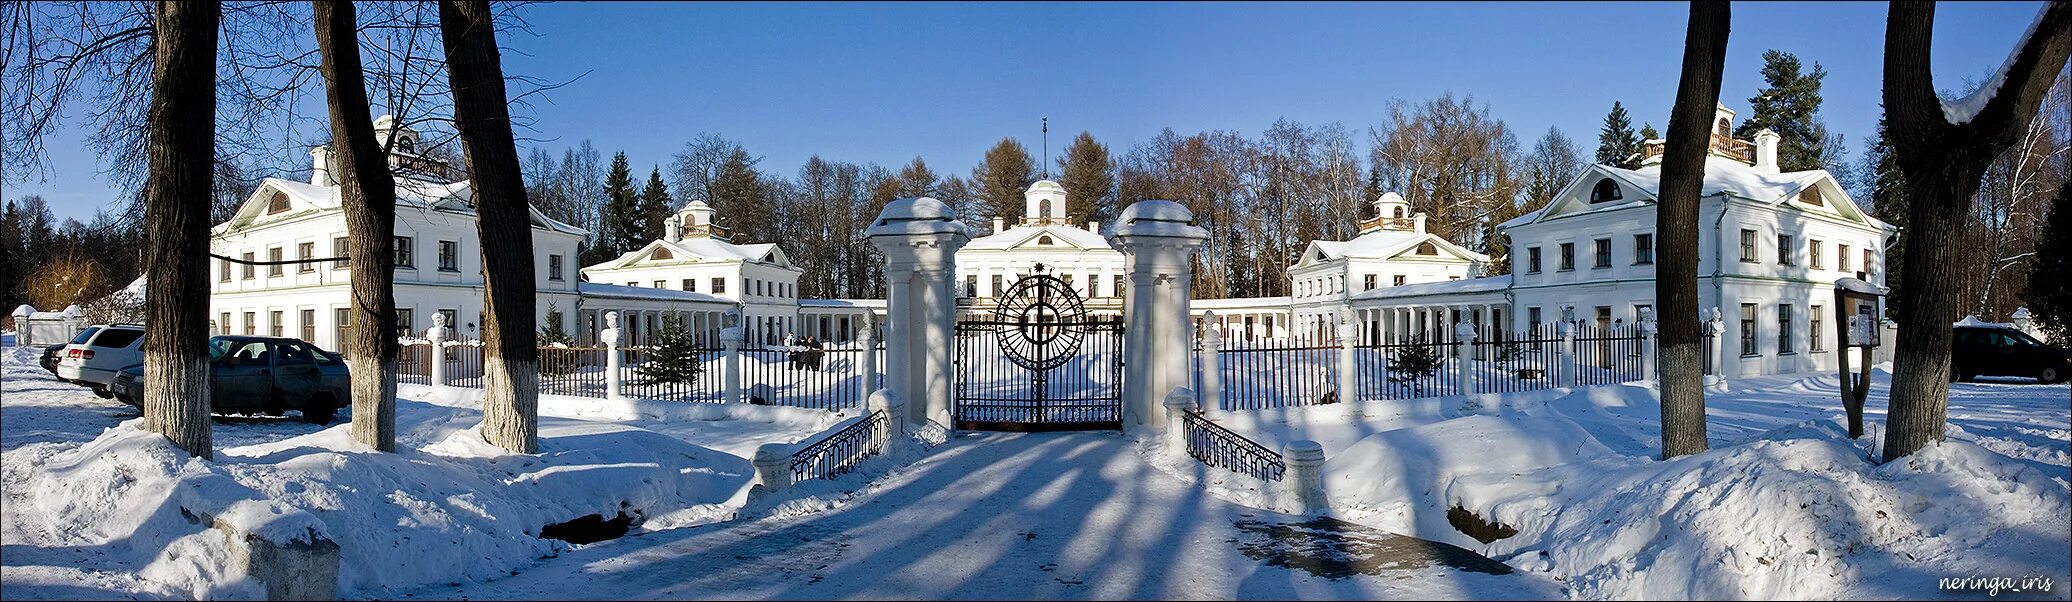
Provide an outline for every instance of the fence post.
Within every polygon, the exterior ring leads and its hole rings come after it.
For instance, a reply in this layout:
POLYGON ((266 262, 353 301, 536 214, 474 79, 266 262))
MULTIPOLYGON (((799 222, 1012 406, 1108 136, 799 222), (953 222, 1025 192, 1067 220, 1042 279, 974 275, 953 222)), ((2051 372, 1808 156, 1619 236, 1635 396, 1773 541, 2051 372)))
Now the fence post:
POLYGON ((1184 455, 1187 437, 1184 415, 1196 409, 1196 401, 1193 391, 1185 387, 1174 387, 1163 401, 1165 416, 1165 443, 1168 453, 1184 455))
POLYGON ((1281 452, 1287 469, 1282 484, 1282 505, 1284 511, 1297 514, 1308 514, 1326 511, 1329 507, 1321 471, 1326 457, 1320 444, 1311 440, 1297 440, 1286 444, 1281 452))
POLYGON ((905 414, 905 400, 895 392, 889 389, 881 389, 870 394, 866 406, 871 412, 884 412, 892 434, 896 440, 906 435, 908 424, 908 420, 905 414))
POLYGON ((14 329, 17 333, 16 342, 17 347, 28 346, 39 341, 32 340, 34 335, 29 327, 29 318, 35 311, 32 305, 22 304, 13 310, 11 314, 14 329))
POLYGON ((1464 321, 1454 325, 1456 342, 1462 349, 1455 362, 1454 368, 1461 395, 1474 395, 1478 391, 1473 379, 1474 372, 1471 367, 1478 335, 1475 326, 1472 322, 1464 321))
POLYGON ((727 310, 723 318, 726 326, 721 329, 719 334, 723 349, 722 361, 723 367, 723 402, 731 404, 743 403, 743 371, 741 350, 744 340, 743 329, 740 325, 741 319, 740 309, 738 305, 727 310))
POLYGON ((1657 324, 1653 317, 1651 308, 1641 308, 1636 325, 1636 343, 1641 347, 1638 351, 1641 364, 1641 376, 1643 381, 1653 382, 1657 380, 1659 358, 1654 355, 1659 352, 1656 343, 1657 324))
POLYGON ((1201 384, 1200 405, 1203 410, 1214 409, 1222 410, 1220 352, 1224 341, 1220 326, 1213 311, 1205 312, 1201 340, 1201 384))
POLYGON ((1124 430, 1146 427, 1153 429, 1164 428, 1158 391, 1191 384, 1189 362, 1182 351, 1191 343, 1192 256, 1209 238, 1207 230, 1195 225, 1193 213, 1178 203, 1162 200, 1144 200, 1129 204, 1122 212, 1111 234, 1112 246, 1123 254, 1130 290, 1125 297, 1124 319, 1129 322, 1125 329, 1123 399, 1124 430))
POLYGON ((1364 415, 1357 389, 1356 340, 1360 329, 1352 310, 1348 308, 1340 311, 1336 331, 1339 341, 1337 363, 1338 371, 1337 394, 1339 403, 1344 404, 1344 416, 1350 420, 1358 420, 1364 415))
MULTIPOLYGON (((874 394, 877 390, 877 373, 875 329, 871 326, 875 319, 871 314, 867 313, 859 329, 857 340, 860 346, 860 357, 857 363, 860 380, 859 391, 859 399, 867 405, 875 398, 874 394)), ((902 408, 902 412, 888 415, 903 427, 907 420, 902 408)))
POLYGON ((789 444, 781 443, 765 443, 756 448, 752 461, 760 482, 767 492, 781 491, 792 484, 791 462, 793 453, 789 444))
POLYGON ((1562 318, 1557 324, 1557 329, 1560 340, 1556 352, 1555 370, 1557 373, 1555 387, 1574 387, 1576 368, 1574 364, 1573 344, 1574 340, 1574 306, 1562 307, 1562 318))
POLYGON ((1719 383, 1723 378, 1723 358, 1722 360, 1724 324, 1720 308, 1712 307, 1704 317, 1706 321, 1704 331, 1711 334, 1709 346, 1711 353, 1709 370, 1705 371, 1707 375, 1706 380, 1707 385, 1719 383))
POLYGON ((621 334, 619 327, 619 312, 610 311, 605 314, 605 328, 598 333, 599 340, 606 345, 606 371, 605 378, 607 399, 615 401, 623 399, 622 394, 623 387, 621 371, 623 363, 623 352, 620 346, 621 334))
POLYGON ((426 339, 428 340, 431 354, 428 360, 430 364, 430 375, 431 384, 435 390, 442 390, 446 388, 449 382, 447 377, 446 368, 443 352, 445 343, 450 335, 450 329, 445 322, 445 317, 443 313, 433 312, 432 317, 433 326, 426 331, 426 339))

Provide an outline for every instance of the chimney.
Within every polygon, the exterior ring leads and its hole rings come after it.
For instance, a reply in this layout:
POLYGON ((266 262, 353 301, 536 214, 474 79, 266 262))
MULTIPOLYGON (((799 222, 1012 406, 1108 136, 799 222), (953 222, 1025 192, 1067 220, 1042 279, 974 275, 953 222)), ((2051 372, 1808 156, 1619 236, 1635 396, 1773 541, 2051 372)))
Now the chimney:
POLYGON ((1087 230, 1098 235, 1100 232, 1100 222, 1090 220, 1087 224, 1087 230))
POLYGON ((1003 217, 999 216, 995 216, 992 221, 993 231, 996 234, 1004 232, 1005 226, 1003 217))
POLYGON ((1426 224, 1427 214, 1420 212, 1414 215, 1415 228, 1415 232, 1420 234, 1426 232, 1426 224))
POLYGON ((312 157, 312 172, 310 183, 317 186, 330 186, 335 184, 330 170, 331 152, 325 146, 316 146, 311 149, 310 153, 312 157))
POLYGON ((1757 133, 1755 137, 1756 147, 1755 167, 1760 173, 1775 174, 1779 173, 1780 169, 1778 162, 1778 148, 1781 139, 1780 135, 1770 129, 1766 128, 1757 133))
POLYGON ((681 240, 682 234, 682 221, 680 216, 676 215, 671 215, 665 219, 665 237, 668 242, 677 242, 681 240))

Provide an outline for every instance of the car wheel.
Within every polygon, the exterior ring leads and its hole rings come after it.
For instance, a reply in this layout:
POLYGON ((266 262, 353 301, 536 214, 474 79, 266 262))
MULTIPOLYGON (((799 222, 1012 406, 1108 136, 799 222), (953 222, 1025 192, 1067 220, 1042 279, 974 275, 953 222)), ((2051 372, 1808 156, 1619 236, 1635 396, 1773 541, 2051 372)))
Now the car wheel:
POLYGON ((311 398, 301 411, 302 417, 305 422, 321 425, 328 425, 336 416, 338 407, 336 402, 328 395, 320 395, 311 398))
POLYGON ((2039 371, 2037 378, 2041 383, 2050 384, 2060 382, 2065 379, 2065 375, 2058 367, 2047 367, 2039 371))
POLYGON ((92 387, 91 389, 96 396, 105 399, 111 399, 115 397, 112 391, 105 387, 92 387))

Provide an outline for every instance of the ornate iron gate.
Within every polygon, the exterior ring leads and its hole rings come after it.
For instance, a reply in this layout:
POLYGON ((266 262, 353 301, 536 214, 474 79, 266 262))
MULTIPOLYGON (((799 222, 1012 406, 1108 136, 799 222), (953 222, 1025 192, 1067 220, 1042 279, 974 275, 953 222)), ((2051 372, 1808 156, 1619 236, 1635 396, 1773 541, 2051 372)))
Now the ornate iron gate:
POLYGON ((960 320, 957 325, 955 420, 959 429, 1030 431, 1120 429, 1121 421, 1122 322, 1119 316, 1090 316, 1070 283, 1044 272, 1040 264, 1034 274, 1019 279, 999 300, 991 314, 960 320))

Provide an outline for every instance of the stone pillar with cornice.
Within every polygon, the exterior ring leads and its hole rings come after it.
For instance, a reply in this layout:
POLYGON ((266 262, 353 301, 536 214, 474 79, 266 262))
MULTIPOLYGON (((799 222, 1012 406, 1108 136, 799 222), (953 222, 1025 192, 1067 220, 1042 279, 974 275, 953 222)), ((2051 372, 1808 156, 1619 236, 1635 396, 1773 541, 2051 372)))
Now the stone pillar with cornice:
POLYGON ((1135 202, 1122 211, 1111 237, 1112 245, 1124 254, 1131 289, 1124 308, 1125 330, 1123 401, 1123 428, 1166 428, 1161 400, 1175 387, 1191 387, 1189 353, 1193 334, 1190 316, 1192 256, 1208 238, 1206 230, 1195 225, 1191 211, 1172 201, 1148 200, 1135 202))
POLYGON ((887 205, 864 233, 885 257, 884 275, 887 287, 887 307, 883 325, 887 347, 883 385, 908 401, 906 420, 915 425, 933 419, 946 427, 955 427, 951 414, 951 386, 954 339, 955 300, 951 281, 955 273, 954 254, 968 242, 975 231, 957 219, 949 205, 933 198, 923 197, 895 200, 887 205))

